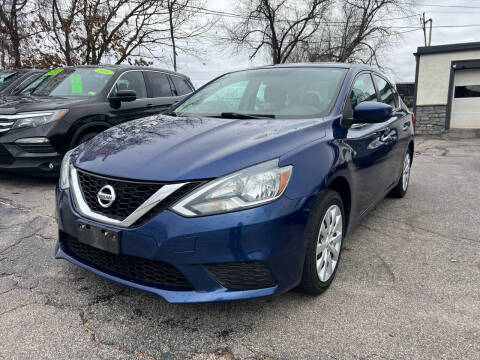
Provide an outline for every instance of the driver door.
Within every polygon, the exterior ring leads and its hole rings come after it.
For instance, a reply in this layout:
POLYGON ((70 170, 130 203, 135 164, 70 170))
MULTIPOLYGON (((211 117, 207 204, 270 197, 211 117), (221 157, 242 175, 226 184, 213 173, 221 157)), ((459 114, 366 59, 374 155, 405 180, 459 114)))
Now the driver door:
POLYGON ((116 92, 120 90, 133 90, 136 94, 136 100, 131 102, 123 102, 119 104, 118 108, 111 103, 110 104, 110 116, 114 123, 118 124, 138 118, 144 117, 149 115, 149 110, 153 105, 152 99, 148 98, 146 83, 144 77, 143 72, 139 70, 135 70, 131 71, 128 71, 124 73, 118 78, 109 95, 109 96, 115 96, 116 92))
MULTIPOLYGON (((352 150, 351 170, 354 189, 351 192, 357 194, 358 198, 356 202, 357 208, 352 210, 354 218, 360 216, 383 196, 385 192, 385 182, 387 174, 385 174, 385 162, 388 158, 389 148, 387 134, 390 130, 387 124, 383 123, 378 123, 368 124, 353 124, 348 130, 347 137, 345 141, 352 150)), ((371 75, 369 72, 363 72, 358 75, 354 81, 350 94, 345 107, 346 111, 345 117, 349 118, 353 118, 353 109, 360 103, 366 101, 379 101, 378 94, 371 75)))

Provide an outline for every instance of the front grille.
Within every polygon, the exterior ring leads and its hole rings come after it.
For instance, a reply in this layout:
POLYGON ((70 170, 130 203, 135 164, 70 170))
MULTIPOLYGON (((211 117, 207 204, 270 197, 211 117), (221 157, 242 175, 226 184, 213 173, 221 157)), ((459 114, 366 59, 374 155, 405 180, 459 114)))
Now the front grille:
POLYGON ((205 181, 199 181, 195 182, 191 182, 186 184, 176 191, 167 197, 153 208, 146 213, 139 219, 135 222, 134 226, 139 226, 146 223, 158 214, 163 211, 167 209, 173 205, 189 193, 195 189, 207 182, 205 181))
POLYGON ((17 143, 17 147, 18 146, 24 151, 30 153, 56 153, 56 151, 54 147, 50 144, 49 143, 45 144, 21 144, 17 143))
POLYGON ((85 201, 92 211, 99 213, 114 219, 122 221, 138 208, 142 204, 164 185, 159 183, 136 182, 102 177, 81 171, 78 171, 78 177, 83 197, 85 201), (110 207, 105 208, 100 205, 97 198, 98 192, 106 185, 111 185, 114 189, 117 197, 110 207))
POLYGON ((3 119, 0 114, 0 136, 4 133, 8 132, 10 130, 14 123, 14 120, 9 119, 7 115, 7 117, 4 116, 3 119))
POLYGON ((236 290, 250 290, 271 287, 275 285, 276 283, 270 271, 264 263, 256 261, 254 262, 240 262, 204 265, 205 267, 223 287, 236 290))
POLYGON ((171 286, 185 291, 190 290, 194 290, 192 286, 179 270, 167 263, 123 254, 118 255, 81 243, 76 239, 66 234, 65 247, 62 248, 70 255, 87 264, 101 271, 126 280, 150 286, 159 287, 171 286))

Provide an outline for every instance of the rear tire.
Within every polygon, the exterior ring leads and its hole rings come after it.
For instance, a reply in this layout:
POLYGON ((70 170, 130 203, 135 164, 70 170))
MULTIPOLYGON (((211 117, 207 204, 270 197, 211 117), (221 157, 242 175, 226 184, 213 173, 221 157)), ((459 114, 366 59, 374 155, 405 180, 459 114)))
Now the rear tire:
POLYGON ((346 228, 346 222, 343 203, 339 194, 332 190, 326 190, 326 192, 313 208, 307 227, 306 233, 307 241, 307 247, 302 278, 299 289, 307 294, 318 295, 328 289, 336 274, 340 260, 344 235, 346 228))
POLYGON ((403 198, 407 192, 410 178, 410 173, 412 161, 410 151, 405 154, 404 160, 402 166, 402 172, 398 182, 392 190, 389 195, 390 196, 396 198, 403 198))

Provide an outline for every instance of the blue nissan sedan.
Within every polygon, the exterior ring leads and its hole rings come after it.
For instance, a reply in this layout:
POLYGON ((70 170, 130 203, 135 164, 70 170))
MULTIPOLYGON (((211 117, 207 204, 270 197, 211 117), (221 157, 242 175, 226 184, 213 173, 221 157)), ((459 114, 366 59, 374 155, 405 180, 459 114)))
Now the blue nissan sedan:
POLYGON ((170 302, 199 302, 243 299, 283 293, 298 286, 306 293, 318 295, 328 288, 336 275, 346 235, 384 196, 403 197, 407 191, 414 150, 414 119, 389 81, 375 69, 362 65, 340 64, 293 64, 263 67, 225 74, 209 83, 178 104, 167 114, 139 119, 111 128, 64 156, 57 193, 57 214, 59 234, 56 256, 113 281, 158 294, 170 302))

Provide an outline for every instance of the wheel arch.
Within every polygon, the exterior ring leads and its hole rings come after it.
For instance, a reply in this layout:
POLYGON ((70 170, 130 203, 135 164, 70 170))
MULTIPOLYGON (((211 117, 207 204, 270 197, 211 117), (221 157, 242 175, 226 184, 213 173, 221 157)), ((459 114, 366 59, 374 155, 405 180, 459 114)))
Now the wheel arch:
POLYGON ((350 219, 352 207, 352 198, 351 187, 349 182, 345 176, 341 175, 337 175, 328 181, 326 188, 337 192, 341 197, 343 202, 346 221, 346 226, 347 230, 350 222, 350 219))
POLYGON ((100 132, 104 131, 112 126, 112 125, 107 122, 101 121, 93 121, 84 124, 77 128, 73 134, 72 139, 70 143, 70 147, 73 147, 81 136, 88 132, 95 131, 100 131, 100 132))
POLYGON ((411 165, 413 163, 414 153, 414 143, 413 139, 411 140, 410 141, 408 146, 408 150, 410 154, 411 165))

